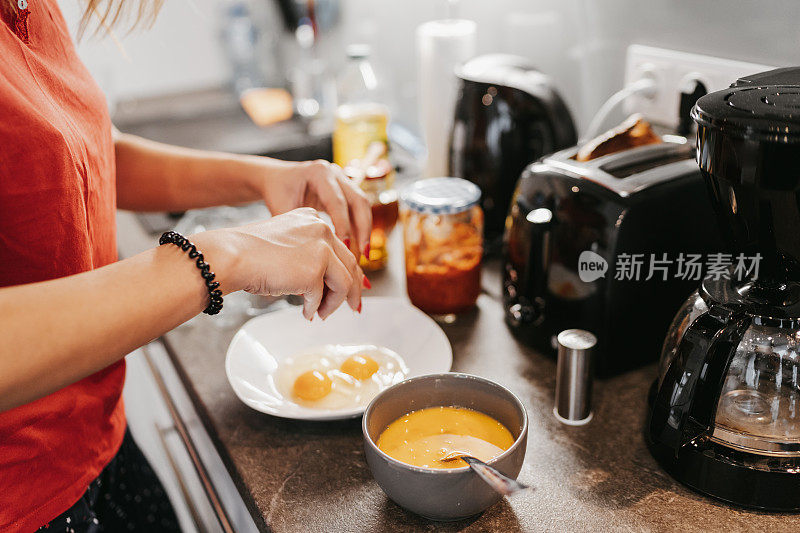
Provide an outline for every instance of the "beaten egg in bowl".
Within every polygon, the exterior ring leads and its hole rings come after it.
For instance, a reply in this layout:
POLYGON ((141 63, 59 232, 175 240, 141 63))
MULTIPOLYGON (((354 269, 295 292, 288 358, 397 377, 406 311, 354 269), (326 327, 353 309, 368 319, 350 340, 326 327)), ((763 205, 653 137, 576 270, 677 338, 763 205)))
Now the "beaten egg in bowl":
POLYGON ((470 409, 458 407, 443 406, 426 408, 411 412, 390 423, 380 435, 377 441, 378 448, 391 457, 406 464, 427 468, 446 469, 467 466, 463 460, 441 461, 452 453, 469 455, 486 462, 500 455, 514 443, 514 438, 509 430, 498 421, 483 413, 470 409))

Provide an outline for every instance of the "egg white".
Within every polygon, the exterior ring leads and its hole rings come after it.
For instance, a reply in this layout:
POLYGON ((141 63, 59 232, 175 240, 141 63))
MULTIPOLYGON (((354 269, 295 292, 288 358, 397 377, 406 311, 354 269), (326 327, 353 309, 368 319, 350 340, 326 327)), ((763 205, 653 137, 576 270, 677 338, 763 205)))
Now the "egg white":
POLYGON ((342 409, 364 407, 382 390, 405 379, 408 374, 408 369, 403 360, 398 354, 384 347, 372 345, 348 345, 330 344, 315 348, 309 349, 284 359, 280 364, 274 376, 274 383, 279 393, 287 400, 301 406, 319 409, 342 409), (293 385, 298 376, 305 372, 314 370, 320 371, 328 375, 332 382, 331 392, 318 401, 308 401, 295 397, 293 393, 293 385), (378 365, 378 370, 366 380, 359 380, 339 370, 343 362, 353 355, 361 355, 371 357, 378 365))

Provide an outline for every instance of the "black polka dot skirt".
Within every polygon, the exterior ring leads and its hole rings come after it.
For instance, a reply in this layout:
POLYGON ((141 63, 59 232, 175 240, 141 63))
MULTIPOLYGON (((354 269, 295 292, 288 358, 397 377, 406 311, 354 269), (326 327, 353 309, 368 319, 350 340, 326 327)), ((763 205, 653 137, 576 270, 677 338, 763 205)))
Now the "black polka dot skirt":
POLYGON ((44 526, 38 531, 76 533, 98 533, 138 531, 158 533, 180 531, 176 516, 162 485, 146 459, 127 430, 118 453, 91 484, 79 501, 68 510, 44 526))

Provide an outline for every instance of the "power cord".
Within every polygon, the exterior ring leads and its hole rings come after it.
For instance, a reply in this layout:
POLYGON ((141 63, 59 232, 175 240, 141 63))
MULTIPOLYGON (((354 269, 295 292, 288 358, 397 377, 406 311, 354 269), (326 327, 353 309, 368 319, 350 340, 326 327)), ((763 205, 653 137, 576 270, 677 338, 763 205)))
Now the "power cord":
POLYGON ((594 116, 581 139, 581 143, 585 142, 595 137, 603 131, 603 126, 611 112, 615 110, 617 106, 633 95, 643 95, 648 98, 654 97, 657 89, 655 80, 649 77, 639 79, 613 94, 600 108, 594 116))

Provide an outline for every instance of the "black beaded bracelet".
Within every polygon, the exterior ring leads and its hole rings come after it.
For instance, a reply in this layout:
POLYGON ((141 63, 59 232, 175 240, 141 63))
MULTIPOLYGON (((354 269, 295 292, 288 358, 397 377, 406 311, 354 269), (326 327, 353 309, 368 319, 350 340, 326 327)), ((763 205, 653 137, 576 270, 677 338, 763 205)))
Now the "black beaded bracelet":
POLYGON ((204 256, 196 247, 193 243, 180 234, 173 231, 168 231, 163 233, 159 240, 159 245, 169 244, 173 244, 188 252, 189 257, 195 260, 196 265, 200 270, 209 294, 209 305, 205 308, 203 312, 210 315, 214 315, 220 312, 223 307, 223 297, 222 292, 219 288, 219 281, 214 281, 215 273, 210 271, 210 265, 204 261, 204 256))

